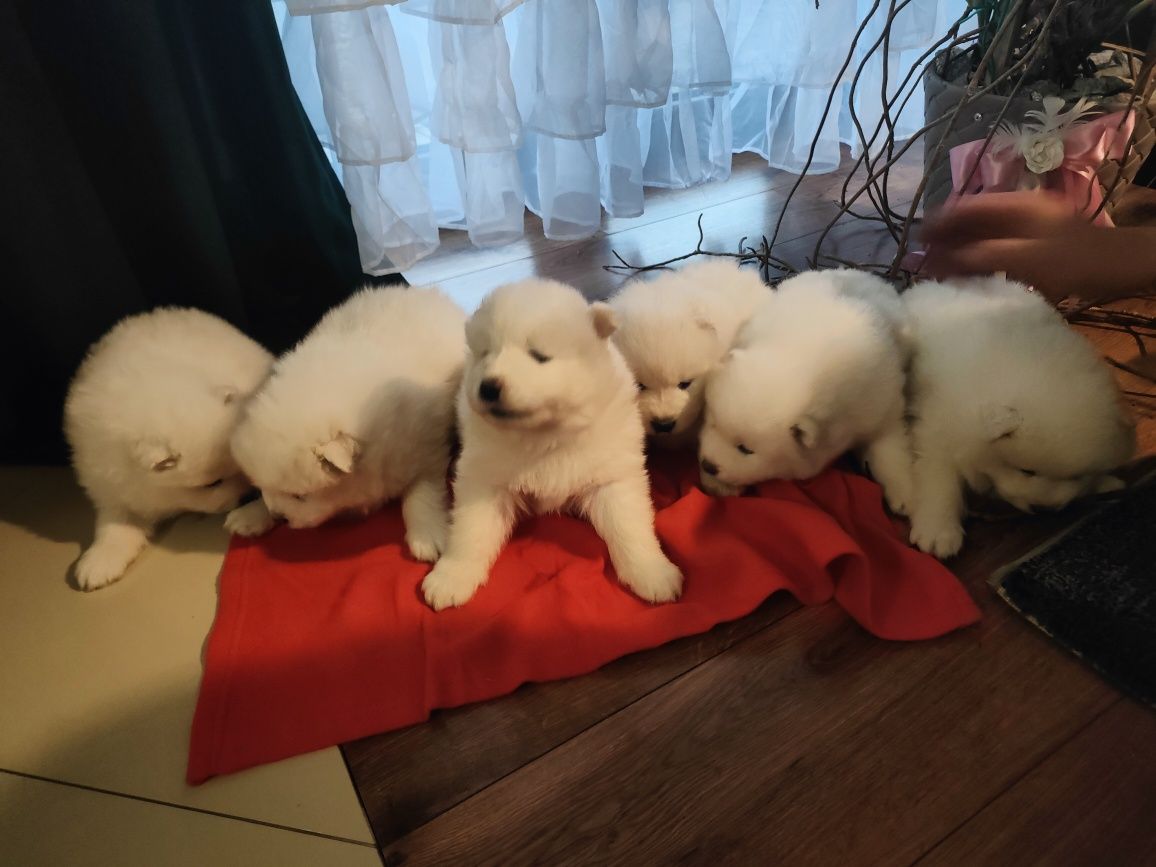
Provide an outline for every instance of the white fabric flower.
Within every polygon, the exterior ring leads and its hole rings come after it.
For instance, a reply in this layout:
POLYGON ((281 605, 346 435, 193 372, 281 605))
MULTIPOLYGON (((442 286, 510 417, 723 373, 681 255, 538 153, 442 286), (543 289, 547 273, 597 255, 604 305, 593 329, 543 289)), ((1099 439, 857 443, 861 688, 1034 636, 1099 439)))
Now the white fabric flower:
MULTIPOLYGON (((993 150, 997 152, 1012 148, 1022 155, 1030 172, 1036 175, 1045 174, 1061 166, 1064 159, 1064 136, 1074 127, 1087 122, 1085 118, 1097 110, 1091 100, 1081 99, 1067 112, 1062 111, 1066 102, 1059 96, 1042 97, 1042 110, 1032 110, 1025 112, 1025 116, 1035 121, 1018 124, 1007 122, 1001 123, 993 140, 993 150)), ((1034 189, 1040 184, 1028 175, 1020 181, 1020 189, 1034 189)))
POLYGON ((1021 151, 1024 157, 1027 168, 1035 174, 1043 174, 1058 168, 1063 162, 1065 154, 1063 141, 1061 136, 1051 133, 1028 134, 1021 140, 1021 151))

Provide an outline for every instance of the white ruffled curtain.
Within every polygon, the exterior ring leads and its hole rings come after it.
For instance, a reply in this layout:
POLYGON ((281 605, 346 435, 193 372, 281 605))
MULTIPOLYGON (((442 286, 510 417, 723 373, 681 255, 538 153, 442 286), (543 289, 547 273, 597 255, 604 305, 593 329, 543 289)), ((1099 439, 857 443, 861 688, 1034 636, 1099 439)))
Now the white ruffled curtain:
MULTIPOLYGON (((823 130, 810 172, 833 171, 840 163, 840 143, 858 144, 845 99, 851 75, 844 76, 844 99, 822 124, 823 108, 857 30, 874 3, 869 0, 798 0, 356 0, 273 0, 293 81, 315 129, 347 191, 366 273, 379 274, 406 269, 438 248, 440 228, 464 229, 478 247, 504 244, 522 237, 524 207, 540 215, 547 238, 587 238, 599 228, 603 210, 619 218, 643 213, 645 186, 679 188, 729 177, 732 152, 757 151, 775 168, 801 172, 817 128, 823 130)), ((918 55, 958 17, 966 0, 910 0, 893 22, 887 54, 890 93, 918 55)), ((869 137, 880 112, 884 68, 881 50, 859 79, 856 108, 869 137)), ((921 126, 923 98, 916 92, 899 122, 900 136, 921 126)), ((882 31, 888 4, 883 2, 859 41, 864 53, 882 31)))

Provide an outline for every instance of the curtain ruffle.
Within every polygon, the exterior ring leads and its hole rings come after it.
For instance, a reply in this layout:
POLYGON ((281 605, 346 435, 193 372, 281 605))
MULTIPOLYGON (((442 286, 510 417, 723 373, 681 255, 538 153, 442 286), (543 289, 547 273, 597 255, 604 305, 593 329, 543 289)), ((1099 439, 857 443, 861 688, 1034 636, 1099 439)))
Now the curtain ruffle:
MULTIPOLYGON (((853 118, 848 97, 855 66, 839 77, 856 32, 871 11, 871 0, 751 0, 408 0, 358 3, 348 0, 273 0, 293 81, 319 137, 346 187, 367 273, 403 270, 438 248, 438 228, 465 229, 475 246, 503 245, 521 237, 525 207, 541 216, 547 238, 578 239, 598 231, 603 211, 620 218, 643 213, 645 187, 684 187, 729 177, 732 153, 754 150, 776 168, 799 173, 808 161, 815 132, 821 130, 809 171, 832 171, 840 165, 840 146, 848 143, 856 154, 877 130, 884 89, 891 99, 910 64, 963 12, 966 0, 911 0, 894 18, 884 52, 881 37, 889 3, 880 4, 859 36, 858 57, 881 42, 857 81, 853 118), (841 95, 824 120, 824 105, 836 81, 841 95)), ((922 97, 915 91, 898 121, 899 135, 911 135, 922 123, 922 97)))

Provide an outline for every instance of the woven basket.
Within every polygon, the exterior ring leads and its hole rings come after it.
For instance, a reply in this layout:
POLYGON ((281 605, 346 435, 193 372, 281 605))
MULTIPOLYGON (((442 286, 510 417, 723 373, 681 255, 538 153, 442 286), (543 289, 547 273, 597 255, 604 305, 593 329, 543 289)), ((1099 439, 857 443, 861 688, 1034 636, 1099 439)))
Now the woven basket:
POLYGON ((1135 117, 1134 130, 1130 147, 1121 161, 1106 160, 1097 173, 1105 192, 1106 204, 1105 209, 1110 216, 1120 204, 1130 185, 1156 145, 1156 75, 1152 75, 1151 62, 1144 63, 1142 55, 1129 49, 1120 49, 1126 51, 1134 65, 1134 79, 1142 82, 1134 107, 1135 117))

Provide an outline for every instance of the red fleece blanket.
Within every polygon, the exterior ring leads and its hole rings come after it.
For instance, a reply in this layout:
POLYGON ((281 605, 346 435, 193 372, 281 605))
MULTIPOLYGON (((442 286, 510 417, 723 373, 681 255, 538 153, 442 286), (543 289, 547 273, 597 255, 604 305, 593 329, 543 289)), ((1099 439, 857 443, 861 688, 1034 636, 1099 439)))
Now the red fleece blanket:
POLYGON ((750 496, 712 499, 696 487, 695 467, 689 458, 663 454, 651 462, 658 534, 667 553, 687 575, 683 598, 673 604, 654 606, 638 600, 617 583, 603 544, 586 522, 551 515, 523 521, 478 595, 462 608, 435 613, 422 603, 418 586, 429 567, 406 554, 400 510, 394 506, 358 523, 335 523, 309 532, 279 528, 258 540, 234 540, 220 578, 218 615, 208 643, 203 681, 193 724, 187 777, 190 783, 422 721, 433 711, 505 695, 523 684, 585 674, 616 658, 745 616, 778 590, 788 590, 807 606, 834 600, 867 630, 885 639, 913 640, 934 637, 976 621, 980 613, 956 578, 936 561, 906 546, 882 508, 880 489, 864 478, 833 469, 806 483, 766 483, 750 496))

